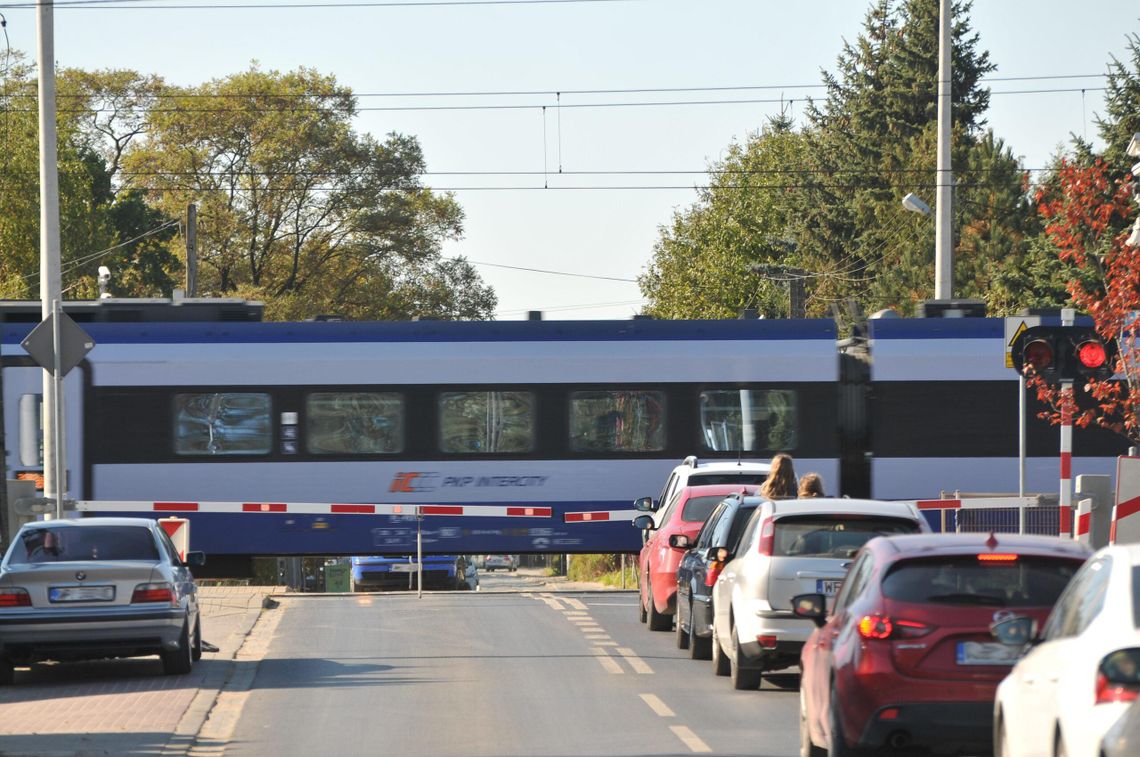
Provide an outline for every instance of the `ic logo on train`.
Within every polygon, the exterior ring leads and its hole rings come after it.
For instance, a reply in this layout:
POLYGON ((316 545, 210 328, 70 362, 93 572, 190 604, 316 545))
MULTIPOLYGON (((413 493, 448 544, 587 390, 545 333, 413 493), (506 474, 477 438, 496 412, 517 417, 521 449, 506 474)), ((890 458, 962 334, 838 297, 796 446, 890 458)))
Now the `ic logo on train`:
POLYGON ((438 489, 440 474, 432 472, 399 472, 394 477, 390 485, 389 491, 395 493, 413 493, 430 492, 438 489))

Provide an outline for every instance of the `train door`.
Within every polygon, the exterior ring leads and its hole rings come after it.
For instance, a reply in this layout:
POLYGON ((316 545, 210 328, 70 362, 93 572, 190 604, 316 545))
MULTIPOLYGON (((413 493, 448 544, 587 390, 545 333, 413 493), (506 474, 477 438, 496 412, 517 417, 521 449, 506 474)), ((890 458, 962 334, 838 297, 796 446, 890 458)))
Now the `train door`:
MULTIPOLYGON (((2 409, 6 447, 6 473, 8 478, 36 480, 38 492, 43 492, 43 431, 42 422, 43 370, 35 365, 3 365, 3 388, 2 409)), ((86 366, 82 365, 68 373, 63 382, 66 465, 66 496, 75 499, 84 498, 83 461, 83 387, 85 382, 86 366)))

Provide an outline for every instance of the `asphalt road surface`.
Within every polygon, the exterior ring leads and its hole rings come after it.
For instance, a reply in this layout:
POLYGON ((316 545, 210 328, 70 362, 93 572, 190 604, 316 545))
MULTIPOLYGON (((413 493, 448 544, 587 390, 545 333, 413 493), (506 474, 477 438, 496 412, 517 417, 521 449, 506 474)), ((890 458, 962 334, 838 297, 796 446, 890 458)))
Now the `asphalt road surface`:
MULTIPOLYGON (((247 694, 219 703, 208 725, 227 755, 301 754, 520 757, 597 757, 682 755, 792 755, 798 753, 798 692, 765 682, 760 691, 734 692, 727 679, 714 677, 710 662, 689 660, 670 633, 653 633, 637 621, 634 593, 546 593, 538 590, 524 593, 463 592, 412 594, 322 595, 284 599, 260 634, 247 694)), ((209 750, 209 739, 199 739, 203 755, 209 750)))

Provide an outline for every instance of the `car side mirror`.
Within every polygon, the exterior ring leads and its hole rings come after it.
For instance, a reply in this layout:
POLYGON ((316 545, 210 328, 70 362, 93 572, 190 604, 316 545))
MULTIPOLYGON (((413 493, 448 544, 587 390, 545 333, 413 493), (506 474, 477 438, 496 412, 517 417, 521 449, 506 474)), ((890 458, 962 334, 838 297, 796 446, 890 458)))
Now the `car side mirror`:
POLYGON ((1035 642, 1037 635, 1037 620, 1026 616, 1016 616, 991 624, 990 632, 993 637, 1003 644, 1013 646, 1022 646, 1035 642))
POLYGON ((710 561, 727 561, 729 556, 726 548, 722 547, 714 546, 707 549, 705 556, 710 561))
POLYGON ((191 551, 186 554, 185 564, 190 567, 200 567, 206 565, 206 554, 202 551, 191 551))
POLYGON ((655 512, 657 508, 654 503, 652 497, 642 497, 635 500, 633 504, 635 510, 642 512, 655 512))
POLYGON ((669 546, 680 549, 689 549, 692 545, 689 537, 684 534, 671 534, 668 540, 669 546))
POLYGON ((653 517, 649 515, 639 515, 631 522, 636 529, 647 531, 655 528, 653 517))
POLYGON ((827 616, 825 595, 819 594, 802 594, 792 597, 792 611, 795 616, 812 620, 818 628, 825 625, 827 616))

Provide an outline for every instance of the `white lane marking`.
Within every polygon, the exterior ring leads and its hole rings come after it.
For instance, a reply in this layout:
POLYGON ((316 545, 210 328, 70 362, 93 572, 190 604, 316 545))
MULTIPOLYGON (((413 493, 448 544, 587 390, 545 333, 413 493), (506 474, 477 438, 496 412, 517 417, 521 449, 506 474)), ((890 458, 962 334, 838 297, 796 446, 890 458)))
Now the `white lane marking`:
POLYGON ((563 610, 560 600, 548 593, 538 595, 540 599, 554 609, 559 611, 563 610))
POLYGON ((650 666, 643 661, 632 649, 620 647, 617 650, 619 654, 623 656, 636 673, 644 675, 654 673, 650 666))
POLYGON ((670 730, 694 753, 709 753, 713 750, 689 728, 685 726, 670 726, 670 730))
POLYGON ((597 646, 618 646, 618 642, 611 640, 606 640, 606 637, 600 637, 597 639, 591 641, 597 646))
POLYGON ((566 618, 571 619, 585 617, 589 617, 589 611, 565 610, 564 609, 563 613, 566 618))
POLYGON ((562 601, 564 601, 569 605, 575 609, 580 610, 586 610, 588 609, 585 603, 575 598, 566 598, 562 601))
POLYGON ((639 695, 652 710, 660 717, 675 717, 675 713, 657 696, 653 694, 641 694, 639 695))
POLYGON ((597 622, 593 618, 588 616, 583 616, 585 617, 571 618, 567 619, 573 623, 579 625, 597 625, 597 622))
POLYGON ((606 671, 611 674, 623 674, 624 672, 620 665, 616 661, 610 657, 608 652, 603 647, 594 647, 593 652, 599 662, 606 671))

